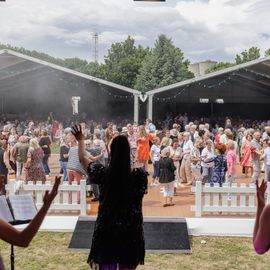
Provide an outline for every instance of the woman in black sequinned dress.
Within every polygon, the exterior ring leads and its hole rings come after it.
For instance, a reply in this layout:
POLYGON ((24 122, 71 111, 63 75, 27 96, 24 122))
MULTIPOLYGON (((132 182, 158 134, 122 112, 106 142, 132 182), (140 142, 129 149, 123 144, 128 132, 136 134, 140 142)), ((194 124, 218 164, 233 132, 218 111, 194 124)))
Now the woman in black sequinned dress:
POLYGON ((131 169, 130 164, 130 148, 129 143, 126 137, 121 135, 114 138, 111 147, 111 154, 109 166, 106 168, 100 164, 91 165, 91 164, 85 152, 84 137, 79 126, 74 126, 72 130, 73 134, 79 142, 79 153, 80 161, 87 170, 91 182, 99 185, 100 191, 100 203, 94 232, 92 242, 91 250, 89 255, 88 262, 93 269, 98 265, 100 270, 116 270, 118 266, 120 269, 131 270, 144 263, 145 251, 145 246, 143 228, 142 201, 144 194, 147 193, 147 173, 142 169, 131 169))

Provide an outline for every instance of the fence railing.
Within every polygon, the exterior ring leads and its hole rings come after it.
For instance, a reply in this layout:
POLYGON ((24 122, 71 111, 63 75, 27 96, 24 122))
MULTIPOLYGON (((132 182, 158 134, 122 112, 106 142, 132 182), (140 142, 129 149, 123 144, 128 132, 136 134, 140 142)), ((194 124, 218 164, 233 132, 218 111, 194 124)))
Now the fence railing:
MULTIPOLYGON (((225 182, 221 188, 217 183, 212 187, 208 184, 202 185, 202 181, 197 181, 196 186, 192 188, 192 191, 195 191, 195 206, 191 206, 191 210, 195 212, 195 217, 201 217, 205 213, 213 213, 217 214, 226 213, 240 213, 245 214, 249 213, 251 214, 256 213, 257 208, 256 205, 256 186, 253 184, 247 185, 242 183, 239 187, 237 184, 233 184, 230 186, 225 182)), ((267 203, 270 203, 270 196, 267 195, 270 193, 270 184, 268 184, 266 193, 267 197, 266 199, 267 203)))
MULTIPOLYGON (((71 185, 66 182, 64 182, 59 186, 58 193, 53 202, 49 210, 50 211, 78 211, 79 209, 81 215, 86 215, 86 211, 90 209, 90 206, 87 205, 86 198, 86 180, 81 180, 79 185, 74 182, 71 185)), ((46 181, 44 185, 42 182, 38 181, 34 183, 30 181, 26 183, 21 182, 19 190, 16 181, 11 181, 6 187, 10 195, 19 194, 29 194, 33 196, 37 209, 40 209, 43 204, 43 196, 46 190, 51 190, 53 186, 52 181, 46 181)))

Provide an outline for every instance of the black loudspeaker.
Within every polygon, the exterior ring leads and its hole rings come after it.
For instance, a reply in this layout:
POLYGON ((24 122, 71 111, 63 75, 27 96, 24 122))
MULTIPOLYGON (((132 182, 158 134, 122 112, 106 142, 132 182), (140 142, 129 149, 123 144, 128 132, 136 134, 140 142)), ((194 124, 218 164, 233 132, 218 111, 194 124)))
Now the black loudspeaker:
MULTIPOLYGON (((144 233, 145 239, 146 251, 150 252, 171 253, 191 253, 191 249, 189 240, 187 226, 185 218, 170 218, 148 217, 144 217, 144 233)), ((91 245, 92 237, 94 229, 96 217, 86 216, 88 217, 79 217, 69 245, 70 249, 89 252, 91 245)))

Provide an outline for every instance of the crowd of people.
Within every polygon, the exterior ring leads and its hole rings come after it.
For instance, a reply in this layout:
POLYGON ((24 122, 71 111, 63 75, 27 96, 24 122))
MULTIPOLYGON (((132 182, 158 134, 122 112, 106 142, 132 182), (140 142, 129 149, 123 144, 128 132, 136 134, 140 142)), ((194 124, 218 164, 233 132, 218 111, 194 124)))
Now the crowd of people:
MULTIPOLYGON (((162 184, 161 191, 165 198, 164 207, 173 206, 173 196, 177 194, 177 189, 187 185, 195 185, 196 181, 200 181, 204 184, 209 182, 212 187, 215 183, 220 186, 227 181, 230 185, 235 181, 238 161, 242 168, 242 172, 246 177, 251 176, 251 183, 255 183, 260 176, 261 172, 265 172, 266 181, 270 181, 270 149, 269 145, 270 127, 270 121, 255 121, 247 120, 240 122, 236 119, 220 119, 214 124, 209 123, 207 119, 189 119, 188 114, 182 114, 175 117, 168 117, 160 123, 162 129, 157 127, 149 118, 143 125, 123 121, 118 125, 110 121, 106 125, 92 121, 86 121, 81 124, 89 160, 94 164, 108 165, 113 138, 121 134, 127 137, 131 150, 131 167, 141 167, 149 174, 153 171, 150 177, 150 186, 156 187, 162 184)), ((59 169, 64 181, 71 183, 75 181, 79 184, 82 178, 88 176, 79 159, 77 142, 71 131, 72 121, 68 127, 51 116, 45 121, 30 121, 26 122, 12 121, 1 122, 0 145, 0 172, 7 181, 9 175, 14 174, 19 184, 24 170, 24 181, 45 181, 51 174, 49 165, 52 143, 60 147, 59 169)), ((99 186, 93 183, 92 187, 93 201, 99 201, 99 186)), ((4 194, 4 183, 1 190, 4 194)))
MULTIPOLYGON (((98 215, 92 241, 88 262, 91 268, 108 269, 136 269, 138 265, 144 263, 145 249, 143 228, 142 201, 143 197, 148 191, 149 186, 156 187, 163 185, 162 192, 165 198, 164 207, 173 206, 173 197, 179 188, 185 185, 195 185, 196 181, 222 186, 226 182, 232 184, 235 180, 238 161, 242 168, 242 173, 246 175, 250 172, 251 178, 250 182, 255 183, 257 187, 258 207, 253 236, 253 244, 257 253, 264 254, 269 248, 269 225, 270 209, 265 203, 266 182, 263 180, 259 186, 258 180, 263 170, 265 174, 266 181, 270 181, 270 127, 267 123, 256 128, 233 125, 232 119, 227 118, 223 125, 212 126, 203 120, 198 123, 189 121, 185 114, 186 124, 176 120, 162 129, 157 129, 150 119, 145 121, 144 125, 128 124, 120 128, 110 121, 105 128, 100 124, 92 122, 93 128, 86 123, 64 128, 62 124, 56 121, 36 122, 30 121, 25 125, 17 125, 13 122, 5 122, 0 133, 0 174, 7 180, 9 174, 14 174, 17 182, 21 181, 23 169, 25 181, 45 181, 51 172, 48 161, 51 154, 52 143, 59 145, 60 151, 59 162, 63 181, 75 181, 79 183, 83 176, 87 176, 94 194, 93 200, 100 200, 98 215), (151 171, 153 172, 149 185, 147 179, 151 171)), ((44 204, 34 219, 21 233, 4 221, 0 220, 1 233, 0 238, 12 244, 23 246, 27 246, 35 235, 51 204, 56 195, 60 181, 60 177, 55 177, 55 183, 52 191, 44 195, 44 204)), ((4 268, 0 256, 0 269, 4 268)), ((1 192, 5 193, 3 182, 1 192)))

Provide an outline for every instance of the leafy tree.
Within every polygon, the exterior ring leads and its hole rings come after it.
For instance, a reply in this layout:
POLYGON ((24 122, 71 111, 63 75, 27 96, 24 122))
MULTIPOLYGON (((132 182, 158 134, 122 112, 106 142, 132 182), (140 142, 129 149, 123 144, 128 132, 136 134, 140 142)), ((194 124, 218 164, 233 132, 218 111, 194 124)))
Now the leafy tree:
POLYGON ((105 73, 104 68, 105 70, 105 66, 104 64, 100 64, 96 62, 89 62, 86 66, 85 65, 81 71, 81 72, 98 78, 105 79, 105 73))
POLYGON ((14 47, 8 44, 7 45, 3 44, 0 44, 0 49, 9 49, 26 55, 42 60, 58 65, 63 66, 65 66, 64 61, 63 59, 53 57, 47 54, 35 51, 36 50, 31 51, 26 49, 22 47, 14 47))
POLYGON ((105 58, 105 65, 103 66, 104 70, 104 78, 109 81, 113 82, 129 87, 133 88, 135 84, 139 71, 142 66, 146 56, 150 50, 147 47, 146 49, 141 46, 135 47, 135 40, 129 36, 124 42, 113 43, 108 51, 108 55, 105 58))
POLYGON ((206 74, 221 70, 234 66, 235 64, 227 62, 221 62, 217 63, 205 71, 206 74))
POLYGON ((86 67, 88 63, 86 60, 82 60, 76 57, 74 58, 68 58, 64 59, 64 66, 68 68, 73 70, 80 71, 80 72, 85 69, 85 65, 86 67))
POLYGON ((144 92, 160 87, 172 84, 190 78, 194 77, 194 74, 188 70, 189 61, 184 59, 184 55, 182 51, 178 48, 174 46, 172 40, 167 38, 165 35, 160 35, 156 41, 155 46, 147 56, 141 69, 136 82, 135 88, 143 92, 144 92))
POLYGON ((239 64, 247 62, 260 58, 260 49, 256 47, 252 47, 240 53, 242 54, 240 55, 237 54, 235 60, 236 64, 239 64))
POLYGON ((8 45, 0 44, 0 49, 9 49, 29 56, 42 60, 61 66, 74 70, 97 77, 102 78, 104 78, 104 68, 103 66, 98 64, 99 63, 88 62, 79 58, 75 57, 76 58, 70 58, 62 59, 53 57, 47 54, 35 51, 31 51, 26 49, 22 47, 14 47, 10 45, 8 45))
POLYGON ((270 56, 270 48, 265 51, 265 56, 270 56))

